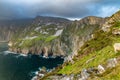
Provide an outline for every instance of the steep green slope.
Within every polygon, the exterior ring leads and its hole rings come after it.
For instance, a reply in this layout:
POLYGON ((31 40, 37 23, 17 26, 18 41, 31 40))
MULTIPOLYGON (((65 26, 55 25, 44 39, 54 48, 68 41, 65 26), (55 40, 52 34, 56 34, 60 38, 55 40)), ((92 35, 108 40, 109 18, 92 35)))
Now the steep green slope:
MULTIPOLYGON (((39 55, 43 53, 46 57, 52 54, 52 56, 66 56, 70 55, 72 58, 75 55, 77 55, 77 51, 79 50, 79 46, 80 48, 87 40, 91 39, 91 36, 94 31, 100 28, 100 25, 105 22, 105 19, 103 18, 91 16, 87 17, 86 17, 79 21, 72 21, 74 22, 64 19, 60 18, 44 17, 38 17, 35 19, 30 27, 26 28, 22 31, 19 32, 12 38, 11 43, 12 41, 12 45, 9 49, 15 52, 28 54, 27 53, 37 54, 39 55)), ((69 60, 68 58, 67 60, 69 60)))
MULTIPOLYGON (((85 43, 80 49, 77 56, 74 57, 72 62, 66 62, 61 66, 59 67, 51 73, 50 73, 43 78, 44 80, 49 79, 51 80, 55 78, 58 78, 58 76, 61 76, 61 78, 65 77, 64 75, 68 76, 69 75, 74 74, 74 79, 77 80, 79 80, 75 78, 82 73, 80 72, 85 69, 89 69, 92 68, 97 69, 98 65, 103 65, 104 68, 105 66, 105 72, 101 74, 90 74, 90 78, 89 76, 88 80, 119 80, 120 78, 120 73, 119 75, 120 69, 120 52, 116 53, 115 53, 113 45, 116 43, 120 43, 120 33, 119 35, 120 29, 120 19, 118 19, 118 14, 120 18, 119 12, 117 12, 117 13, 110 17, 105 24, 109 25, 109 27, 105 26, 107 27, 107 32, 103 27, 105 27, 104 24, 103 24, 102 29, 99 29, 97 30, 92 34, 93 38, 86 42, 85 43), (108 68, 106 67, 108 63, 106 62, 110 59, 113 59, 111 58, 116 58, 118 62, 116 67, 112 68, 108 68), (117 18, 116 16, 117 14, 117 18)), ((62 79, 57 79, 60 80, 62 79)), ((82 80, 84 79, 79 79, 82 80)))
POLYGON ((70 63, 65 66, 63 66, 65 67, 58 72, 58 73, 63 74, 70 74, 74 73, 76 74, 80 72, 83 68, 88 68, 92 67, 97 66, 100 64, 104 64, 107 60, 111 58, 118 57, 119 52, 118 54, 115 54, 113 46, 114 43, 119 43, 120 41, 120 36, 116 36, 111 34, 112 33, 107 33, 100 31, 102 32, 99 32, 95 33, 95 36, 97 36, 93 39, 85 43, 85 45, 83 46, 81 51, 80 51, 78 56, 74 58, 74 62, 76 63, 72 64, 70 63), (89 61, 90 59, 94 59, 89 62, 86 61, 89 61))

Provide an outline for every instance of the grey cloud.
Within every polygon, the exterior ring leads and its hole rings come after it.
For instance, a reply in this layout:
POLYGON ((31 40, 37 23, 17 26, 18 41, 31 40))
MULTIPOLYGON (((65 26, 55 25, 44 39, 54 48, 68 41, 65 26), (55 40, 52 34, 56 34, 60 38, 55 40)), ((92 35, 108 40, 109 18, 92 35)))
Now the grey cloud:
POLYGON ((35 2, 32 0, 30 0, 34 2, 28 3, 30 2, 22 3, 25 1, 23 0, 20 1, 24 1, 22 2, 14 2, 15 0, 9 0, 9 1, 8 3, 8 0, 1 0, 0 3, 0 19, 6 19, 21 18, 34 17, 39 15, 48 16, 56 16, 68 18, 81 18, 87 16, 101 16, 103 17, 108 16, 115 12, 119 7, 120 9, 120 1, 118 0, 114 1, 116 0, 52 0, 54 1, 50 0, 34 0, 38 2, 35 2), (110 10, 107 9, 111 8, 113 7, 113 12, 110 10), (109 13, 108 15, 108 13, 104 11, 106 9, 109 13), (104 7, 105 9, 103 9, 104 7), (11 1, 11 4, 10 2, 11 1))

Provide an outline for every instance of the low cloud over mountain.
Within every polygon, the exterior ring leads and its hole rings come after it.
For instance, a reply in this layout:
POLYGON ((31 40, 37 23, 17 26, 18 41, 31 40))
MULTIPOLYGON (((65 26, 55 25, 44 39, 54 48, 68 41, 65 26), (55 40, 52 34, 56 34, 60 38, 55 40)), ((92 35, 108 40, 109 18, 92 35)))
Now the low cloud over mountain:
POLYGON ((118 0, 0 0, 0 19, 12 19, 27 18, 34 17, 39 15, 46 16, 54 16, 68 18, 72 19, 77 18, 81 18, 83 17, 92 15, 93 16, 98 16, 105 17, 110 15, 114 13, 118 10, 119 10, 120 6, 120 1, 118 0))

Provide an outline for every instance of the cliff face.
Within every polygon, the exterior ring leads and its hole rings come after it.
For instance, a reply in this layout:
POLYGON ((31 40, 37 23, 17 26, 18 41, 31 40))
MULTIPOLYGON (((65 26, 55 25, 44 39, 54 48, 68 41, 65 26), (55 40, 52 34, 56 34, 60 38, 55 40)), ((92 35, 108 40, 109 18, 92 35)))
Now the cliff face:
MULTIPOLYGON (((79 80, 102 80, 100 79, 107 80, 115 80, 120 79, 119 75, 120 69, 119 70, 120 66, 120 11, 117 12, 110 17, 103 19, 98 18, 97 21, 95 17, 91 19, 87 17, 80 21, 76 22, 77 24, 81 24, 86 23, 86 25, 88 25, 88 29, 86 29, 87 27, 85 26, 82 28, 86 28, 84 29, 81 28, 83 27, 78 28, 78 27, 71 28, 73 27, 66 27, 65 29, 67 29, 67 33, 69 32, 66 42, 64 40, 66 39, 64 38, 63 38, 62 43, 64 43, 65 42, 66 46, 69 46, 69 49, 72 48, 72 50, 75 49, 79 50, 78 55, 73 57, 72 61, 65 62, 63 65, 57 68, 53 72, 49 73, 44 77, 43 76, 42 80, 52 79, 56 79, 60 80, 64 79, 79 80), (81 42, 81 41, 85 44, 81 47, 80 48, 79 42, 81 42), (95 27, 96 25, 99 26, 99 29, 95 27), (82 35, 85 31, 86 35, 82 35), (81 32, 78 36, 77 33, 79 32, 81 32), (91 39, 89 34, 91 34, 92 33, 91 39), (68 32, 68 28, 69 28, 69 30, 68 32), (82 33, 82 30, 84 31, 82 33), (68 45, 69 43, 71 45, 68 45), (74 41, 73 43, 71 42, 74 41), (67 43, 68 41, 68 44, 66 44, 67 43), (116 45, 117 43, 117 47, 116 45), (90 26, 91 25, 93 26, 90 26), (74 44, 76 45, 73 45, 74 44)), ((65 37, 65 35, 63 36, 65 37)), ((70 58, 69 56, 68 58, 70 58)))
POLYGON ((104 23, 106 19, 98 17, 91 16, 87 17, 84 18, 79 21, 70 21, 66 19, 61 18, 47 17, 43 17, 39 16, 37 17, 36 17, 30 26, 25 28, 14 35, 10 42, 12 45, 10 46, 10 50, 18 53, 22 53, 26 54, 30 53, 35 54, 46 56, 46 57, 51 55, 52 56, 69 56, 69 54, 71 58, 75 55, 77 55, 78 51, 80 48, 84 43, 85 42, 89 40, 94 36, 91 34, 102 26, 100 25, 104 23))
POLYGON ((25 19, 21 20, 0 20, 0 42, 2 42, 6 41, 6 42, 10 40, 13 36, 13 35, 17 33, 21 30, 28 26, 32 21, 32 19, 25 19))

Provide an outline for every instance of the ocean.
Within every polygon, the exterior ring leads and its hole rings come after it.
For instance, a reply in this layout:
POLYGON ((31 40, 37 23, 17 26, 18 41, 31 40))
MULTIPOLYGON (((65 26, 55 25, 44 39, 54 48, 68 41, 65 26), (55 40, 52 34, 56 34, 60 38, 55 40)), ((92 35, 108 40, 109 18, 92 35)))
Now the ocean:
POLYGON ((44 58, 37 55, 30 55, 28 56, 19 54, 15 53, 17 54, 7 51, 8 49, 7 43, 0 43, 0 80, 31 80, 33 76, 34 77, 35 76, 35 72, 42 68, 43 67, 44 67, 48 70, 52 69, 63 63, 64 59, 60 58, 62 57, 50 58, 44 58))

